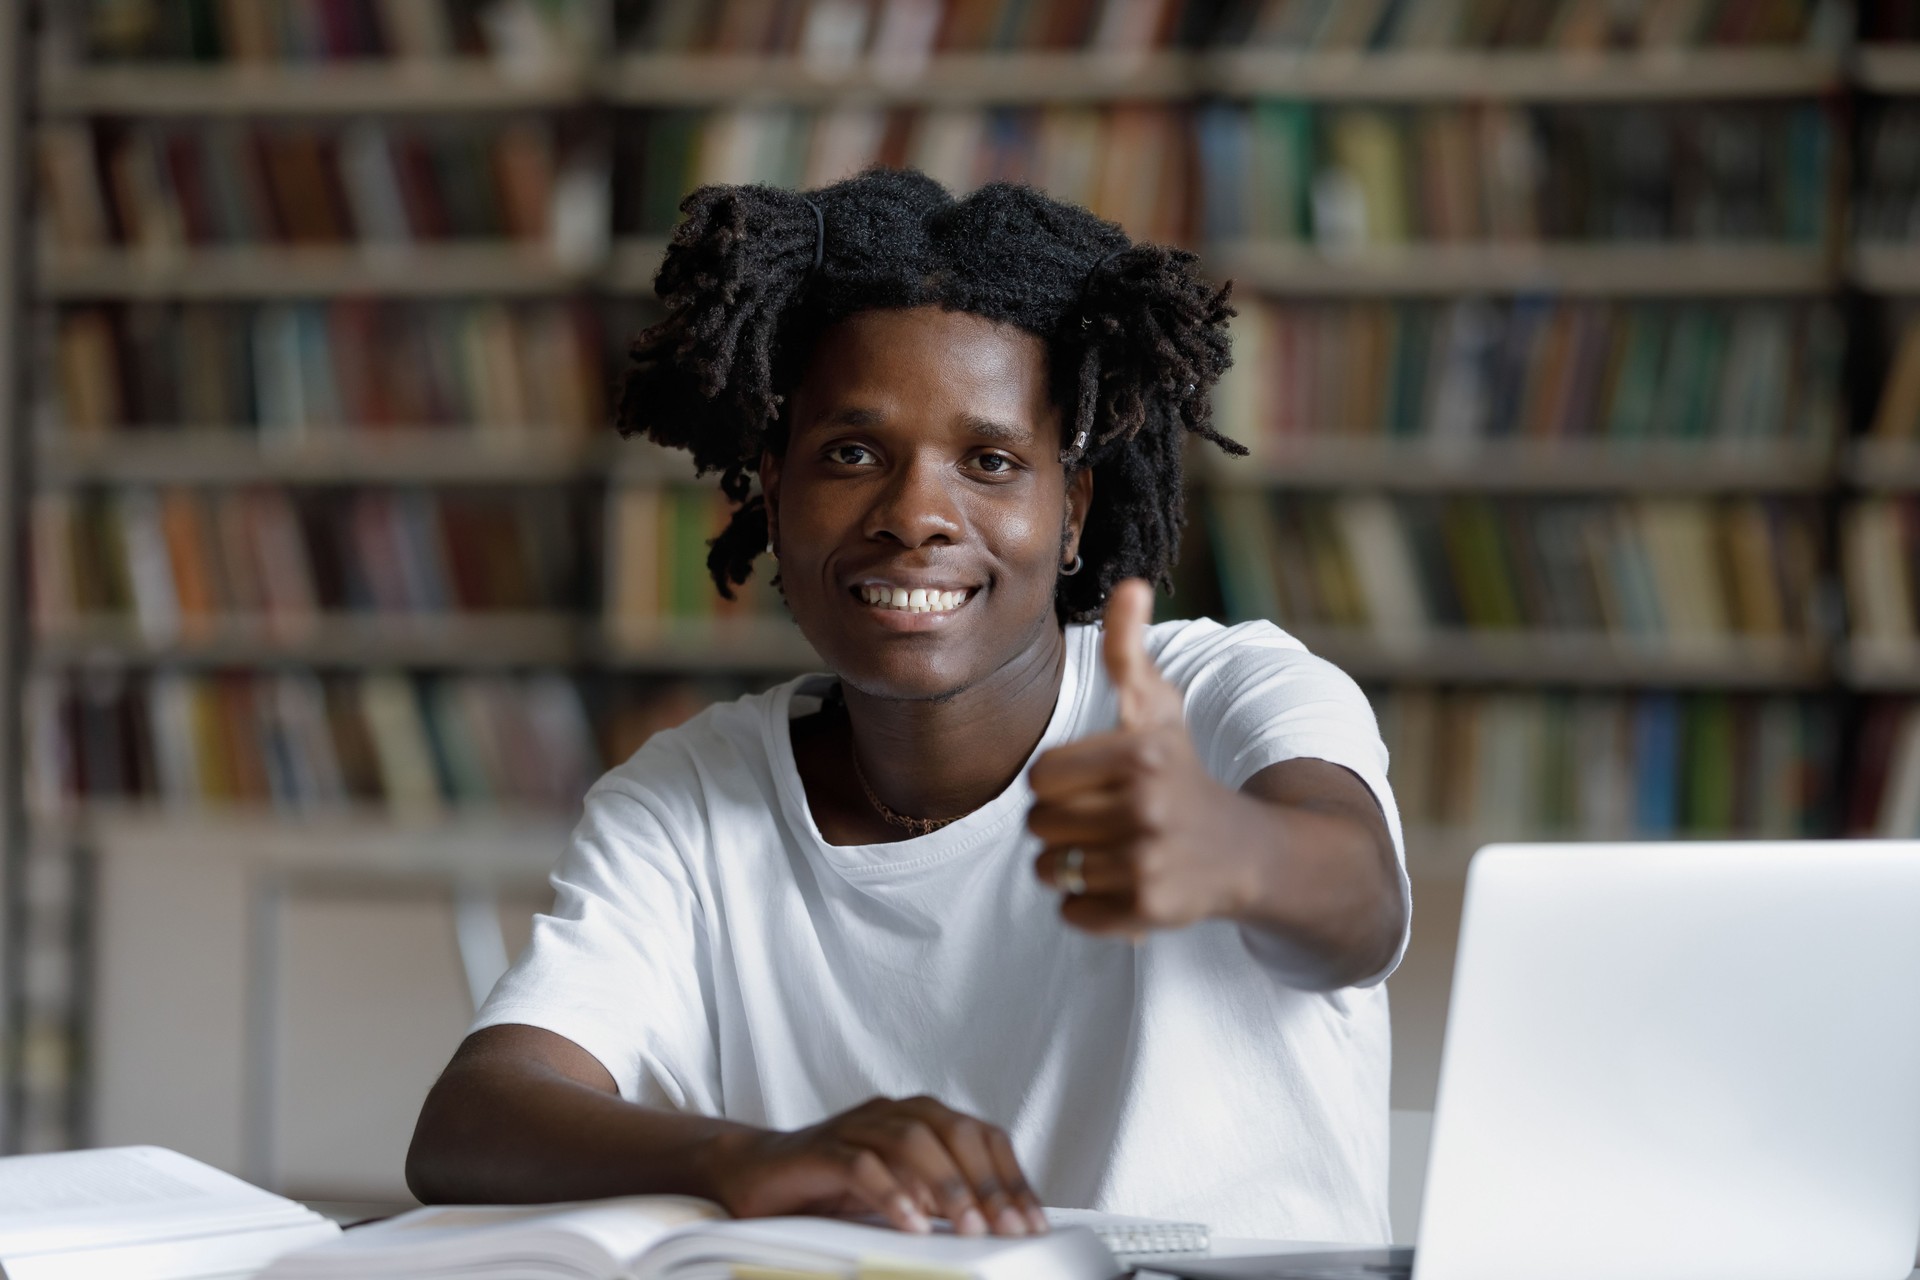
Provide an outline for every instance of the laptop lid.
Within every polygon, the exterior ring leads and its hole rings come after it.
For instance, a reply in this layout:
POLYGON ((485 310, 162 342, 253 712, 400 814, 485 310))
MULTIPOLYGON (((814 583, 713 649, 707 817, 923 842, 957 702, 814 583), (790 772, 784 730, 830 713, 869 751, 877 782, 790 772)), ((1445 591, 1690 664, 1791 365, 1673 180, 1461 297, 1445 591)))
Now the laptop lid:
POLYGON ((1909 1275, 1920 1239, 1920 841, 1488 846, 1471 863, 1442 1064, 1414 1280, 1725 1280, 1895 1280, 1909 1275))

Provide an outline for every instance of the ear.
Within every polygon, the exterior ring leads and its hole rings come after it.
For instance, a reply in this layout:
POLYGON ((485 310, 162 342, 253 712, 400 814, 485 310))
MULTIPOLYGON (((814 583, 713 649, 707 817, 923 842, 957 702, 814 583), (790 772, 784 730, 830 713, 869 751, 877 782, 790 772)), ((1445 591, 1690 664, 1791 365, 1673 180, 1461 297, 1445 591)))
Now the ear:
POLYGON ((1067 553, 1069 558, 1078 554, 1082 532, 1090 509, 1093 492, 1093 467, 1083 466, 1069 477, 1067 483, 1067 553))

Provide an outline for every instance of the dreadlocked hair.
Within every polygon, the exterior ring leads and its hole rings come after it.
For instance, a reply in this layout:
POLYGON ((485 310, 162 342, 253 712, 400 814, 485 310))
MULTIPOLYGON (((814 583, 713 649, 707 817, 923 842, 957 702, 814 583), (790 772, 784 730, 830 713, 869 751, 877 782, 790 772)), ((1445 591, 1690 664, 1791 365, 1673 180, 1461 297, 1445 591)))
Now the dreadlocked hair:
POLYGON ((807 194, 756 185, 703 187, 688 196, 655 286, 668 315, 634 339, 616 413, 619 431, 690 452, 699 473, 719 472, 721 488, 737 509, 711 547, 707 566, 723 597, 747 579, 768 538, 767 511, 753 484, 762 453, 786 447, 785 403, 823 330, 857 312, 932 305, 1014 325, 1047 343, 1068 472, 1094 468, 1094 498, 1078 545, 1085 571, 1057 579, 1056 612, 1065 621, 1093 620, 1116 582, 1135 575, 1168 589, 1185 516, 1180 462, 1184 438, 1195 434, 1236 455, 1247 450, 1212 427, 1210 390, 1230 363, 1228 287, 1205 282, 1190 251, 1131 241, 1118 226, 1021 184, 992 183, 960 199, 917 171, 876 169, 807 194))

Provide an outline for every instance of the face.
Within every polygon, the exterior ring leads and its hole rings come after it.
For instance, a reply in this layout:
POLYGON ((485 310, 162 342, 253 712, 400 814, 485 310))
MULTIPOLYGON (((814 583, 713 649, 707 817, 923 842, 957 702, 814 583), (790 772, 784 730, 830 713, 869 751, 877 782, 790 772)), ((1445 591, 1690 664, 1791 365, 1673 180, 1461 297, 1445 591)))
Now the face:
POLYGON ((1091 471, 1081 470, 1069 483, 1061 460, 1060 415, 1049 394, 1047 351, 1042 340, 1014 327, 938 308, 860 312, 823 334, 789 405, 789 436, 784 456, 761 464, 785 598, 802 631, 833 670, 854 687, 875 696, 922 700, 952 696, 1018 664, 1019 658, 1058 641, 1053 598, 1060 567, 1074 556, 1091 490, 1091 471))

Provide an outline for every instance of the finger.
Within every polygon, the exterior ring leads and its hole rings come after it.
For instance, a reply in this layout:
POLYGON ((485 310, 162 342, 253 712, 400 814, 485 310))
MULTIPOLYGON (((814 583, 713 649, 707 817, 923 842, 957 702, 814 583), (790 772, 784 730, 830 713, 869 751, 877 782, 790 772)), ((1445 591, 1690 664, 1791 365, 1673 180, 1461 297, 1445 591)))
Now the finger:
POLYGON ((908 1175, 924 1181, 930 1189, 942 1215, 948 1219, 957 1233, 964 1235, 984 1235, 989 1231, 988 1221, 974 1195, 971 1182, 934 1128, 922 1119, 910 1125, 890 1158, 908 1175))
POLYGON ((1087 933, 1102 936, 1124 936, 1136 941, 1150 926, 1138 917, 1135 896, 1130 893, 1110 894, 1069 895, 1063 898, 1060 910, 1061 917, 1068 925, 1087 933))
POLYGON ((1056 800, 1036 801, 1027 815, 1027 829, 1049 846, 1092 845, 1114 843, 1138 833, 1134 801, 1124 790, 1110 789, 1079 794, 1056 800))
POLYGON ((1151 588, 1144 579, 1130 578, 1117 583, 1110 592, 1103 614, 1103 660, 1110 678, 1116 686, 1126 686, 1138 680, 1153 668, 1145 647, 1145 631, 1150 621, 1153 601, 1151 588))
POLYGON ((1039 1196, 1032 1188, 1020 1166, 1010 1139, 1005 1131, 997 1128, 989 1128, 988 1141, 991 1154, 1012 1202, 1024 1217, 1031 1233, 1043 1234, 1050 1229, 1039 1196))
POLYGON ((1181 711, 1179 694, 1163 679, 1145 648, 1145 632, 1152 618, 1153 590, 1144 579, 1130 578, 1116 584, 1109 597, 1103 617, 1103 659, 1118 696, 1120 725, 1124 728, 1137 728, 1179 718, 1181 711))
POLYGON ((1048 750, 1035 759, 1028 776, 1029 785, 1037 797, 1055 797, 1094 788, 1122 786, 1132 779, 1137 763, 1138 744, 1133 733, 1109 732, 1097 734, 1048 750))
POLYGON ((1035 860, 1036 876, 1050 886, 1058 889, 1073 848, 1081 848, 1079 875, 1084 887, 1069 897, 1126 895, 1130 901, 1137 885, 1137 875, 1131 858, 1118 848, 1094 846, 1066 846, 1045 849, 1035 860))
POLYGON ((977 1119, 949 1111, 950 1120, 938 1130, 952 1157, 970 1182, 975 1199, 991 1229, 1000 1235, 1023 1236, 1030 1233, 1024 1213, 1014 1203, 987 1136, 990 1127, 977 1119))
POLYGON ((879 1154, 868 1148, 854 1148, 849 1158, 848 1173, 854 1194, 897 1229, 918 1234, 931 1232, 931 1224, 914 1196, 879 1154))

